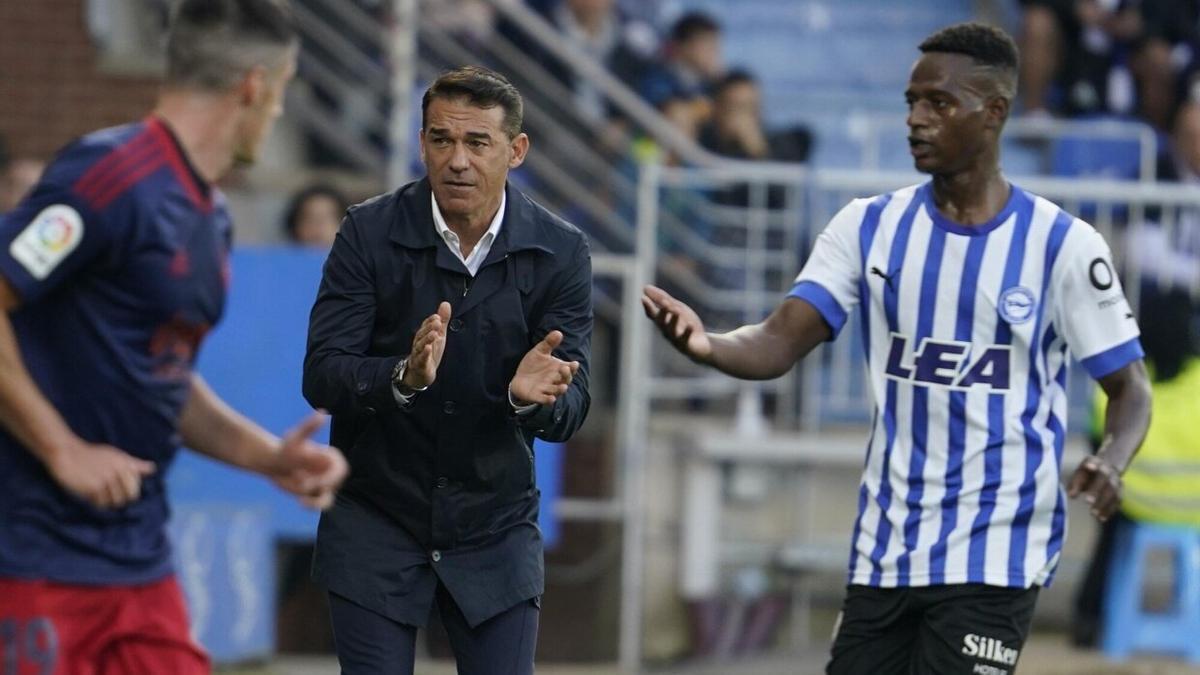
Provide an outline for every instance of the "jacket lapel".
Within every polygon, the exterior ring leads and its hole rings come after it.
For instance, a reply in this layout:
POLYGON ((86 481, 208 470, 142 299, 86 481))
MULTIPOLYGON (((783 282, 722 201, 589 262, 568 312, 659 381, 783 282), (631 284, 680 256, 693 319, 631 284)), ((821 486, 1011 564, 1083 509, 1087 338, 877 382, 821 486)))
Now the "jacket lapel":
POLYGON ((408 189, 401 190, 398 198, 400 202, 396 220, 390 225, 389 238, 392 242, 408 249, 417 250, 435 248, 435 264, 439 269, 464 275, 468 273, 462 263, 449 249, 445 243, 437 234, 432 212, 432 193, 428 178, 423 178, 408 189))
POLYGON ((513 186, 507 185, 506 210, 500 232, 471 285, 470 290, 455 309, 456 315, 463 315, 506 286, 515 284, 514 280, 508 278, 511 267, 507 262, 510 255, 536 249, 551 253, 545 244, 540 243, 541 222, 535 206, 527 197, 513 186))

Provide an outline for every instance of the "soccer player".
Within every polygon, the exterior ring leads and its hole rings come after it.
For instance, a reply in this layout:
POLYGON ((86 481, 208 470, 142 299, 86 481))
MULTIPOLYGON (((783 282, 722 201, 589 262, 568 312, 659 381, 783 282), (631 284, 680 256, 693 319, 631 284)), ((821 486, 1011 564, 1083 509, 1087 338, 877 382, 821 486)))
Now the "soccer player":
POLYGON ((827 672, 837 674, 1012 673, 1026 638, 1038 590, 1051 582, 1065 535, 1065 512, 1059 472, 1066 427, 1065 379, 1071 353, 1109 395, 1103 446, 1079 466, 1069 482, 1070 496, 1083 495, 1100 521, 1112 515, 1120 501, 1122 473, 1145 435, 1149 416, 1149 388, 1136 327, 1102 237, 1086 223, 1008 182, 999 169, 999 137, 1016 91, 1017 50, 1010 37, 993 27, 972 23, 948 27, 923 41, 906 90, 910 147, 917 169, 932 176, 932 181, 848 204, 828 223, 789 295, 765 321, 723 334, 707 334, 694 310, 653 286, 643 292, 644 310, 676 348, 696 361, 742 379, 778 378, 822 341, 833 339, 858 307, 875 408, 850 555, 848 589, 827 672))
POLYGON ((279 0, 182 0, 168 35, 168 76, 153 114, 139 122, 93 133, 69 145, 55 159, 29 197, 0 220, 0 458, 0 659, 6 673, 188 675, 210 671, 207 656, 190 638, 183 598, 173 575, 165 526, 169 514, 163 478, 180 444, 233 465, 265 475, 315 508, 328 506, 347 469, 339 451, 307 440, 323 420, 315 414, 280 440, 227 407, 192 369, 202 338, 221 316, 226 293, 231 225, 224 198, 212 184, 235 164, 253 161, 280 112, 285 85, 294 73, 297 43, 288 8, 279 0))

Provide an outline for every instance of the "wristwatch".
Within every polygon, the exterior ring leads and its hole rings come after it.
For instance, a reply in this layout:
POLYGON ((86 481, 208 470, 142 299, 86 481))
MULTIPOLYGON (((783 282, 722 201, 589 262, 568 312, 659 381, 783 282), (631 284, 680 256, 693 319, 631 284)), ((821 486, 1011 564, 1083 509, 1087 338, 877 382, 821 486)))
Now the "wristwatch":
POLYGON ((391 380, 393 385, 399 394, 406 397, 418 392, 428 389, 428 385, 420 388, 413 388, 403 383, 403 379, 407 369, 408 357, 403 357, 394 367, 391 376, 391 380))

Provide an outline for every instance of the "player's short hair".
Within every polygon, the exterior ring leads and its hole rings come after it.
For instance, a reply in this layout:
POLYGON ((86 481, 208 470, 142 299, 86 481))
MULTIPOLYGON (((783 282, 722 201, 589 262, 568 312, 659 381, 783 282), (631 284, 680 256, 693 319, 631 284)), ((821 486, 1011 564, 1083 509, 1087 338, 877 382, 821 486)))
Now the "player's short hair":
POLYGON ((464 66, 442 73, 424 93, 422 101, 422 128, 426 128, 426 115, 430 102, 435 99, 456 99, 465 98, 470 105, 486 109, 499 106, 504 114, 502 129, 511 140, 521 133, 523 124, 523 100, 515 86, 501 74, 480 66, 464 66))
POLYGON ((991 70, 998 87, 1002 94, 1011 100, 1015 95, 1019 58, 1019 51, 1012 37, 1000 28, 977 22, 966 22, 944 28, 927 37, 918 47, 922 53, 949 53, 965 55, 973 59, 978 66, 991 70))
POLYGON ((693 11, 683 14, 672 26, 669 34, 672 42, 678 43, 687 42, 701 35, 721 32, 721 25, 711 16, 701 11, 693 11))
POLYGON ((167 85, 216 91, 231 89, 255 66, 277 67, 298 41, 291 10, 285 0, 180 0, 173 14, 167 40, 167 85))

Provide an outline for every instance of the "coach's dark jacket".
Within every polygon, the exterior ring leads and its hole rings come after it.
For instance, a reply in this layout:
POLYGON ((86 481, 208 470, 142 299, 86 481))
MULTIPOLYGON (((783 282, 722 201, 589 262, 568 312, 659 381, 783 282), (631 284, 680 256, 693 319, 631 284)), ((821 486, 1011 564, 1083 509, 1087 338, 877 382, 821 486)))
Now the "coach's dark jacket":
POLYGON ((590 253, 584 235, 509 185, 502 229, 474 280, 437 234, 432 214, 430 185, 427 178, 350 208, 329 256, 311 315, 303 377, 303 394, 312 405, 332 412, 331 444, 344 451, 352 470, 333 508, 321 516, 313 576, 333 592, 404 624, 424 625, 439 578, 448 589, 472 626, 521 602, 538 600, 543 591, 543 560, 532 449, 533 436, 553 441, 565 440, 581 425, 589 408, 588 377, 592 318, 590 253), (565 334, 556 357, 581 363, 568 392, 553 405, 519 417, 513 413, 506 391, 522 357, 554 328, 565 334), (445 352, 434 383, 402 410, 394 400, 390 377, 397 360, 409 353, 415 331, 444 299, 452 305, 445 352))

